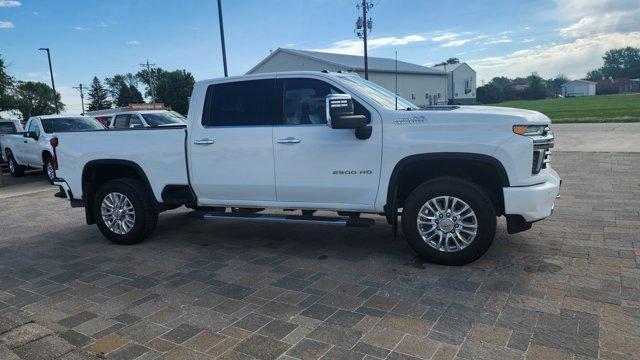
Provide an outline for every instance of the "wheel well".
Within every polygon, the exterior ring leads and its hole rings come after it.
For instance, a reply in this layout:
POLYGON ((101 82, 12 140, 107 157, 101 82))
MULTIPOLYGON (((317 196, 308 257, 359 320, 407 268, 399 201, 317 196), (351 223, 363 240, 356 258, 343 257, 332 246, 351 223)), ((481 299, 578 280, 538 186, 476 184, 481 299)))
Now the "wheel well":
POLYGON ((52 156, 50 152, 46 150, 43 150, 42 153, 42 158, 43 162, 45 161, 47 157, 53 158, 52 157, 52 156))
POLYGON ((83 173, 82 177, 83 199, 85 207, 85 213, 88 224, 95 224, 95 219, 93 212, 93 208, 94 196, 100 187, 107 182, 113 180, 121 178, 130 178, 140 181, 145 187, 153 202, 157 203, 149 182, 143 170, 136 164, 132 162, 123 160, 95 160, 86 164, 83 173))
POLYGON ((449 176, 458 177, 474 183, 484 189, 494 206, 499 217, 504 213, 504 205, 502 188, 509 185, 508 178, 502 165, 494 158, 487 156, 472 154, 457 154, 447 155, 425 154, 425 156, 410 157, 400 162, 393 171, 387 196, 387 209, 392 205, 396 186, 397 188, 397 208, 402 208, 405 200, 416 187, 428 180, 443 176, 449 176))

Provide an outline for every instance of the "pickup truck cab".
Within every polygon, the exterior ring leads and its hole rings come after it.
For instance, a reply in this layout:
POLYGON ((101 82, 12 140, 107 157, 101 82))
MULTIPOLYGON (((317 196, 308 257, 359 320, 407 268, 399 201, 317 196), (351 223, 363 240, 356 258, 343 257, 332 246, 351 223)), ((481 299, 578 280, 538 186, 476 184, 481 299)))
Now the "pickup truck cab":
MULTIPOLYGON (((24 131, 21 123, 19 120, 11 119, 0 119, 0 149, 2 149, 2 135, 13 134, 24 131)), ((0 163, 5 163, 4 159, 0 156, 0 163)))
POLYGON ((186 119, 181 115, 173 111, 163 110, 148 110, 144 111, 137 111, 121 112, 113 115, 108 128, 112 129, 146 128, 162 126, 186 126, 186 119))
POLYGON ((549 119, 539 112, 506 108, 471 106, 439 106, 421 110, 410 102, 354 74, 322 72, 289 72, 224 78, 197 82, 191 96, 187 125, 122 131, 57 134, 59 196, 68 198, 73 206, 84 206, 87 224, 96 224, 105 237, 119 244, 134 244, 151 235, 161 211, 184 205, 195 210, 200 219, 291 222, 370 227, 374 220, 362 214, 384 215, 396 234, 399 214, 404 235, 414 250, 429 261, 456 266, 473 261, 487 251, 495 236, 498 216, 506 216, 508 233, 530 229, 531 223, 550 216, 560 185, 560 177, 550 166, 550 150, 555 143, 549 119), (294 210, 301 213, 260 213, 264 208, 294 210), (336 212, 336 216, 315 216, 317 210, 336 212))
POLYGON ((92 117, 76 115, 49 115, 31 117, 26 124, 24 132, 8 135, 2 135, 1 142, 2 157, 8 162, 11 175, 18 177, 23 176, 26 169, 31 168, 42 168, 51 184, 55 178, 56 158, 53 142, 57 141, 56 134, 72 131, 76 132, 92 130, 104 130, 105 128, 92 117))

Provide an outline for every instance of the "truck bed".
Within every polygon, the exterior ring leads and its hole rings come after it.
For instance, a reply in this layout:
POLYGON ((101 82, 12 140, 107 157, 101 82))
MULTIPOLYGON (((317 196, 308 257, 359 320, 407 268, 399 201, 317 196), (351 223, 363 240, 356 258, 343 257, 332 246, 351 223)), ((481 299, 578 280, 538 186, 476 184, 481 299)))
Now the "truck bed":
POLYGON ((81 199, 82 193, 82 176, 84 167, 92 162, 105 161, 115 162, 122 161, 130 161, 142 168, 148 179, 156 199, 160 202, 162 191, 166 185, 188 185, 185 147, 186 129, 182 127, 157 127, 159 128, 135 129, 102 131, 70 132, 57 134, 59 142, 56 152, 58 163, 57 177, 65 179, 73 192, 75 198, 81 199))

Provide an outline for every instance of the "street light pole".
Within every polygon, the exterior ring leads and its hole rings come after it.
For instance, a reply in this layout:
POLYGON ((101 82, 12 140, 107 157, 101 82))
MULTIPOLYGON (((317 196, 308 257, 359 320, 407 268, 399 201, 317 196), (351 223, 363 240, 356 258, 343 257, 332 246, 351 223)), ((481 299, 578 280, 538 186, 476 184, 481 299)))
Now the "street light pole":
POLYGON ((39 48, 40 51, 45 51, 47 52, 49 68, 53 92, 53 96, 54 106, 56 110, 56 113, 60 114, 59 113, 56 91, 55 86, 54 77, 52 69, 52 65, 50 53, 50 49, 48 48, 39 48))
POLYGON ((219 19, 219 23, 221 40, 222 54, 223 58, 224 76, 227 77, 228 75, 227 67, 226 52, 226 51, 223 22, 221 0, 217 0, 218 11, 219 19))
POLYGON ((363 29, 364 51, 364 61, 365 79, 368 80, 368 58, 367 35, 367 13, 368 5, 367 0, 362 0, 363 18, 363 29))

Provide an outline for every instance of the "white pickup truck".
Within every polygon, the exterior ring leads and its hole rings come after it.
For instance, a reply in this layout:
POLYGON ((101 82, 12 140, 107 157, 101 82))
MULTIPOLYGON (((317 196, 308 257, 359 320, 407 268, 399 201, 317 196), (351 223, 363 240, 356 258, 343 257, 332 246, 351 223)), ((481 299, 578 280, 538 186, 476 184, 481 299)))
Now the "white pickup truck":
POLYGON ((441 106, 423 110, 388 91, 353 74, 322 72, 290 72, 233 77, 197 82, 191 96, 187 127, 164 127, 119 131, 58 134, 57 153, 59 196, 68 198, 73 206, 84 206, 88 225, 96 223, 105 237, 119 244, 134 244, 151 235, 161 211, 185 205, 205 220, 223 219, 371 226, 374 220, 361 214, 384 215, 395 235, 400 211, 403 232, 411 247, 429 261, 458 266, 475 260, 488 250, 496 232, 496 217, 505 215, 510 234, 531 228, 531 223, 551 215, 560 186, 560 177, 548 164, 555 137, 549 129, 550 120, 541 113, 510 108, 441 106), (259 213, 265 208, 302 211, 294 215, 281 215, 277 212, 259 213), (313 215, 318 210, 337 212, 333 217, 313 215))
POLYGON ((124 129, 146 127, 144 128, 154 127, 186 125, 186 119, 181 115, 173 111, 163 110, 142 110, 140 111, 127 111, 114 114, 110 121, 109 128, 112 129, 124 129))
POLYGON ((86 116, 64 115, 32 116, 25 125, 25 131, 16 134, 0 135, 1 152, 4 160, 8 162, 10 172, 12 176, 19 177, 24 175, 24 171, 29 168, 41 168, 51 183, 55 178, 56 158, 53 144, 57 141, 57 134, 70 131, 74 132, 107 129, 93 118, 86 116))
MULTIPOLYGON (((13 134, 24 131, 21 123, 19 120, 11 119, 4 119, 0 118, 0 149, 2 149, 2 135, 13 134)), ((5 162, 0 154, 0 164, 5 162)))

